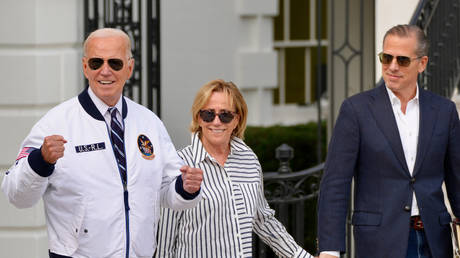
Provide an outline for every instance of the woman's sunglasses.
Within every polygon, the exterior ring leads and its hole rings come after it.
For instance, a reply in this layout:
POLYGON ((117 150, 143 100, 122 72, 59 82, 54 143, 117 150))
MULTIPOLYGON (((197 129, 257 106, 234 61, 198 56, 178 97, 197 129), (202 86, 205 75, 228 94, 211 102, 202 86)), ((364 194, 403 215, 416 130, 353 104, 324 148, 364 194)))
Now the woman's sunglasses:
MULTIPOLYGON (((396 58, 398 65, 404 67, 408 67, 411 63, 412 60, 418 59, 422 57, 423 56, 412 58, 405 56, 396 56, 396 58)), ((388 65, 392 63, 394 56, 392 55, 381 52, 381 53, 378 54, 381 64, 388 65)))
POLYGON ((221 111, 220 113, 216 114, 215 110, 211 110, 213 109, 209 110, 200 110, 199 113, 200 116, 203 121, 209 123, 213 121, 214 121, 216 115, 217 115, 222 123, 230 123, 233 119, 236 113, 235 112, 227 111, 221 111))
MULTIPOLYGON (((124 64, 122 60, 121 59, 113 58, 112 59, 108 59, 107 62, 111 69, 112 69, 115 71, 119 71, 123 68, 124 64)), ((102 66, 104 63, 104 59, 100 58, 90 58, 88 61, 88 66, 93 70, 97 70, 102 67, 102 66)))

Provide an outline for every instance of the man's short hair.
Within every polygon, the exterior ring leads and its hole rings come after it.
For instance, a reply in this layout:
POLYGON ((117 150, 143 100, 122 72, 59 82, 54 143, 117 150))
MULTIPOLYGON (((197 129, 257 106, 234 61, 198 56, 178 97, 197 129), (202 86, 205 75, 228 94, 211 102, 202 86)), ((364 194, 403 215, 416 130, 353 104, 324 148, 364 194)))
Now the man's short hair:
POLYGON ((391 28, 386 32, 384 37, 383 40, 383 45, 385 41, 385 40, 388 35, 391 35, 401 37, 409 37, 413 35, 416 37, 417 42, 417 46, 415 51, 418 58, 419 57, 424 56, 428 56, 429 46, 429 42, 423 30, 419 27, 415 25, 411 25, 406 24, 402 25, 397 25, 391 28))

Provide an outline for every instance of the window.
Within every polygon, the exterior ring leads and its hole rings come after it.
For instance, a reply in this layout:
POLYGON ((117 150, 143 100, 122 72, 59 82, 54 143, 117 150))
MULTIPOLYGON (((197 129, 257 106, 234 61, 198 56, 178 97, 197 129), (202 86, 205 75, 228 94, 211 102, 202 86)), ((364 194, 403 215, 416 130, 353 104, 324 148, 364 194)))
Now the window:
POLYGON ((321 69, 321 77, 322 93, 326 88, 326 73, 327 69, 326 65, 327 57, 327 1, 323 0, 279 0, 279 16, 276 17, 274 23, 274 46, 279 53, 279 59, 278 72, 279 88, 274 91, 274 103, 282 105, 285 104, 308 104, 315 101, 316 96, 317 68, 321 69), (318 42, 316 32, 320 27, 321 48, 320 59, 321 63, 318 66, 318 42), (322 23, 317 25, 317 19, 319 13, 322 23), (318 11, 318 3, 320 3, 320 13, 318 11))

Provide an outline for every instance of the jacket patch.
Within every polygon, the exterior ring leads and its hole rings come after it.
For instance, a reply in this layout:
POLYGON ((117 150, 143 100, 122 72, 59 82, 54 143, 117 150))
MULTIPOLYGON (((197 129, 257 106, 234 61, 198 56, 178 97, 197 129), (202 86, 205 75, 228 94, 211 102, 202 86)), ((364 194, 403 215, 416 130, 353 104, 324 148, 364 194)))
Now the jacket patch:
POLYGON ((28 156, 32 151, 36 149, 37 148, 28 147, 24 147, 18 155, 17 159, 16 157, 16 161, 17 161, 28 156))
POLYGON ((140 136, 139 134, 137 141, 139 150, 141 153, 143 158, 148 160, 152 160, 155 157, 154 152, 153 146, 149 138, 146 136, 142 134, 140 136))
POLYGON ((77 153, 81 153, 95 151, 101 150, 105 149, 105 143, 103 142, 99 142, 101 143, 96 143, 85 145, 81 145, 75 146, 75 149, 77 153))

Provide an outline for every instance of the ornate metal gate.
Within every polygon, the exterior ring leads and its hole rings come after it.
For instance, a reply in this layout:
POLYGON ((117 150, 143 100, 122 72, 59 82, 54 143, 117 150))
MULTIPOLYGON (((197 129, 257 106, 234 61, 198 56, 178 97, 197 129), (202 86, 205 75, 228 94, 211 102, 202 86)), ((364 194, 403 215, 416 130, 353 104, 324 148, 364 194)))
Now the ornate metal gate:
POLYGON ((460 23, 460 0, 421 0, 411 20, 411 24, 415 24, 424 30, 431 44, 429 51, 429 60, 425 72, 419 76, 419 85, 427 89, 447 98, 451 98, 456 90, 460 90, 460 33, 459 29, 460 23))
POLYGON ((132 51, 135 61, 135 65, 133 75, 126 84, 124 90, 124 94, 139 103, 154 111, 159 117, 161 114, 161 109, 160 65, 160 43, 159 39, 160 31, 159 22, 160 0, 84 0, 84 13, 85 37, 91 32, 98 28, 107 27, 111 27, 121 29, 127 33, 131 38, 132 42, 132 51))

